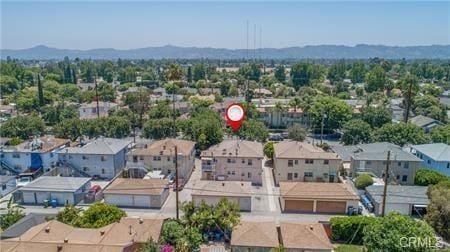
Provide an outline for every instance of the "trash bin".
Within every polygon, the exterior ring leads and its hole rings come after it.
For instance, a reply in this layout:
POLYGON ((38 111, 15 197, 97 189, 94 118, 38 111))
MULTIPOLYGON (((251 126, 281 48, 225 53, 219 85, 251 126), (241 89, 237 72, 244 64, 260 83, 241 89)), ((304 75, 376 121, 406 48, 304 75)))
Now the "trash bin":
POLYGON ((56 208, 58 204, 57 199, 53 199, 52 198, 51 203, 52 208, 56 208))

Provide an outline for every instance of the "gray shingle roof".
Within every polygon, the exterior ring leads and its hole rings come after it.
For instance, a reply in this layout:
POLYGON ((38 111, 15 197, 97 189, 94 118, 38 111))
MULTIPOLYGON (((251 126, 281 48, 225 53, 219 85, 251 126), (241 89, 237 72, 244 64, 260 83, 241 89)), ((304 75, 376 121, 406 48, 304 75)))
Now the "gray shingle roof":
POLYGON ((128 146, 131 142, 127 140, 118 139, 110 138, 98 138, 86 144, 81 147, 74 147, 66 148, 63 152, 67 153, 78 154, 101 154, 105 155, 112 154, 116 154, 128 146))
POLYGON ((419 115, 415 117, 410 119, 410 123, 411 123, 420 127, 424 127, 433 124, 440 124, 440 122, 432 118, 421 115, 419 115))
POLYGON ((414 145, 410 147, 428 156, 434 160, 439 161, 450 161, 450 146, 446 144, 442 143, 434 143, 436 144, 432 144, 414 145))
MULTIPOLYGON (((428 187, 424 186, 410 186, 392 185, 387 186, 387 203, 397 203, 418 204, 427 205, 429 201, 426 193, 428 187)), ((374 201, 378 203, 382 203, 382 198, 384 186, 380 185, 372 185, 368 187, 367 186, 366 191, 374 201)))
POLYGON ((404 151, 398 146, 391 143, 385 142, 379 142, 377 143, 365 144, 357 145, 356 151, 353 151, 352 158, 356 160, 386 160, 387 156, 387 152, 390 150, 391 151, 390 160, 395 161, 414 161, 421 162, 422 160, 414 155, 410 153, 404 151))
POLYGON ((73 177, 60 177, 46 176, 42 176, 37 179, 31 182, 18 190, 25 191, 54 191, 75 192, 84 185, 91 180, 91 178, 73 177))

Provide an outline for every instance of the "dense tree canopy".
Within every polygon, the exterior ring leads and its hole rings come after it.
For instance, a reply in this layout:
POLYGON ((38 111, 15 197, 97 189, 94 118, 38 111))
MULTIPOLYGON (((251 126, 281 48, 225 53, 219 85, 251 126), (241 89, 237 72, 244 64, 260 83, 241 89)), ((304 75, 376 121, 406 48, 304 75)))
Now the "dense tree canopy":
POLYGON ((404 123, 396 123, 386 124, 381 127, 374 132, 374 140, 382 142, 390 142, 400 146, 403 146, 407 144, 421 144, 428 143, 430 140, 423 130, 423 129, 415 125, 408 123, 404 123))
POLYGON ((345 122, 346 122, 350 119, 352 111, 349 105, 348 106, 345 102, 333 97, 329 96, 320 96, 314 103, 309 111, 310 113, 312 122, 314 126, 315 131, 320 131, 322 120, 324 124, 324 131, 329 132, 341 128, 345 122))
POLYGON ((345 144, 346 145, 354 145, 362 143, 367 143, 371 141, 371 129, 369 124, 359 119, 353 119, 344 124, 342 131, 342 133, 341 142, 345 144))

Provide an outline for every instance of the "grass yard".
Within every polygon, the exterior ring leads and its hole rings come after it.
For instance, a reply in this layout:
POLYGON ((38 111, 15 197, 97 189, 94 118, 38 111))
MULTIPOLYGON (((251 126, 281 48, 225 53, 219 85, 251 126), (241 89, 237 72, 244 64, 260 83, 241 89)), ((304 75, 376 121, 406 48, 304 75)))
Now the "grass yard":
POLYGON ((337 246, 334 251, 337 252, 363 252, 363 246, 357 245, 350 245, 342 244, 337 246))

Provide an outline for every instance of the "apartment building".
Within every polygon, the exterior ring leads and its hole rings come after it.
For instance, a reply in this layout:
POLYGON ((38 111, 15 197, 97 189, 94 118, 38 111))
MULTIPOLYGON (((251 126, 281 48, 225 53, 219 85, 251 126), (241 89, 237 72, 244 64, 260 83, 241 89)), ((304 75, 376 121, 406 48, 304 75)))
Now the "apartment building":
POLYGON ((167 138, 169 139, 158 140, 151 143, 140 146, 133 149, 127 154, 128 168, 139 167, 143 167, 148 170, 152 170, 161 171, 162 174, 167 175, 175 172, 175 145, 177 148, 178 156, 177 154, 179 178, 184 179, 188 179, 194 167, 195 159, 195 142, 184 140, 167 138))
POLYGON ((262 164, 264 155, 263 152, 263 148, 262 143, 235 139, 225 140, 218 144, 211 147, 201 153, 202 167, 202 179, 211 180, 247 181, 249 181, 253 184, 260 185, 262 184, 262 164))
POLYGON ((115 177, 125 166, 126 162, 126 156, 130 143, 132 142, 125 140, 101 137, 80 146, 66 148, 59 153, 59 160, 64 164, 69 165, 91 176, 94 176, 102 178, 111 179, 115 177))
POLYGON ((330 153, 308 143, 293 141, 284 141, 274 144, 274 171, 276 183, 287 181, 310 182, 337 182, 337 175, 342 162, 341 158, 334 153, 330 153))

